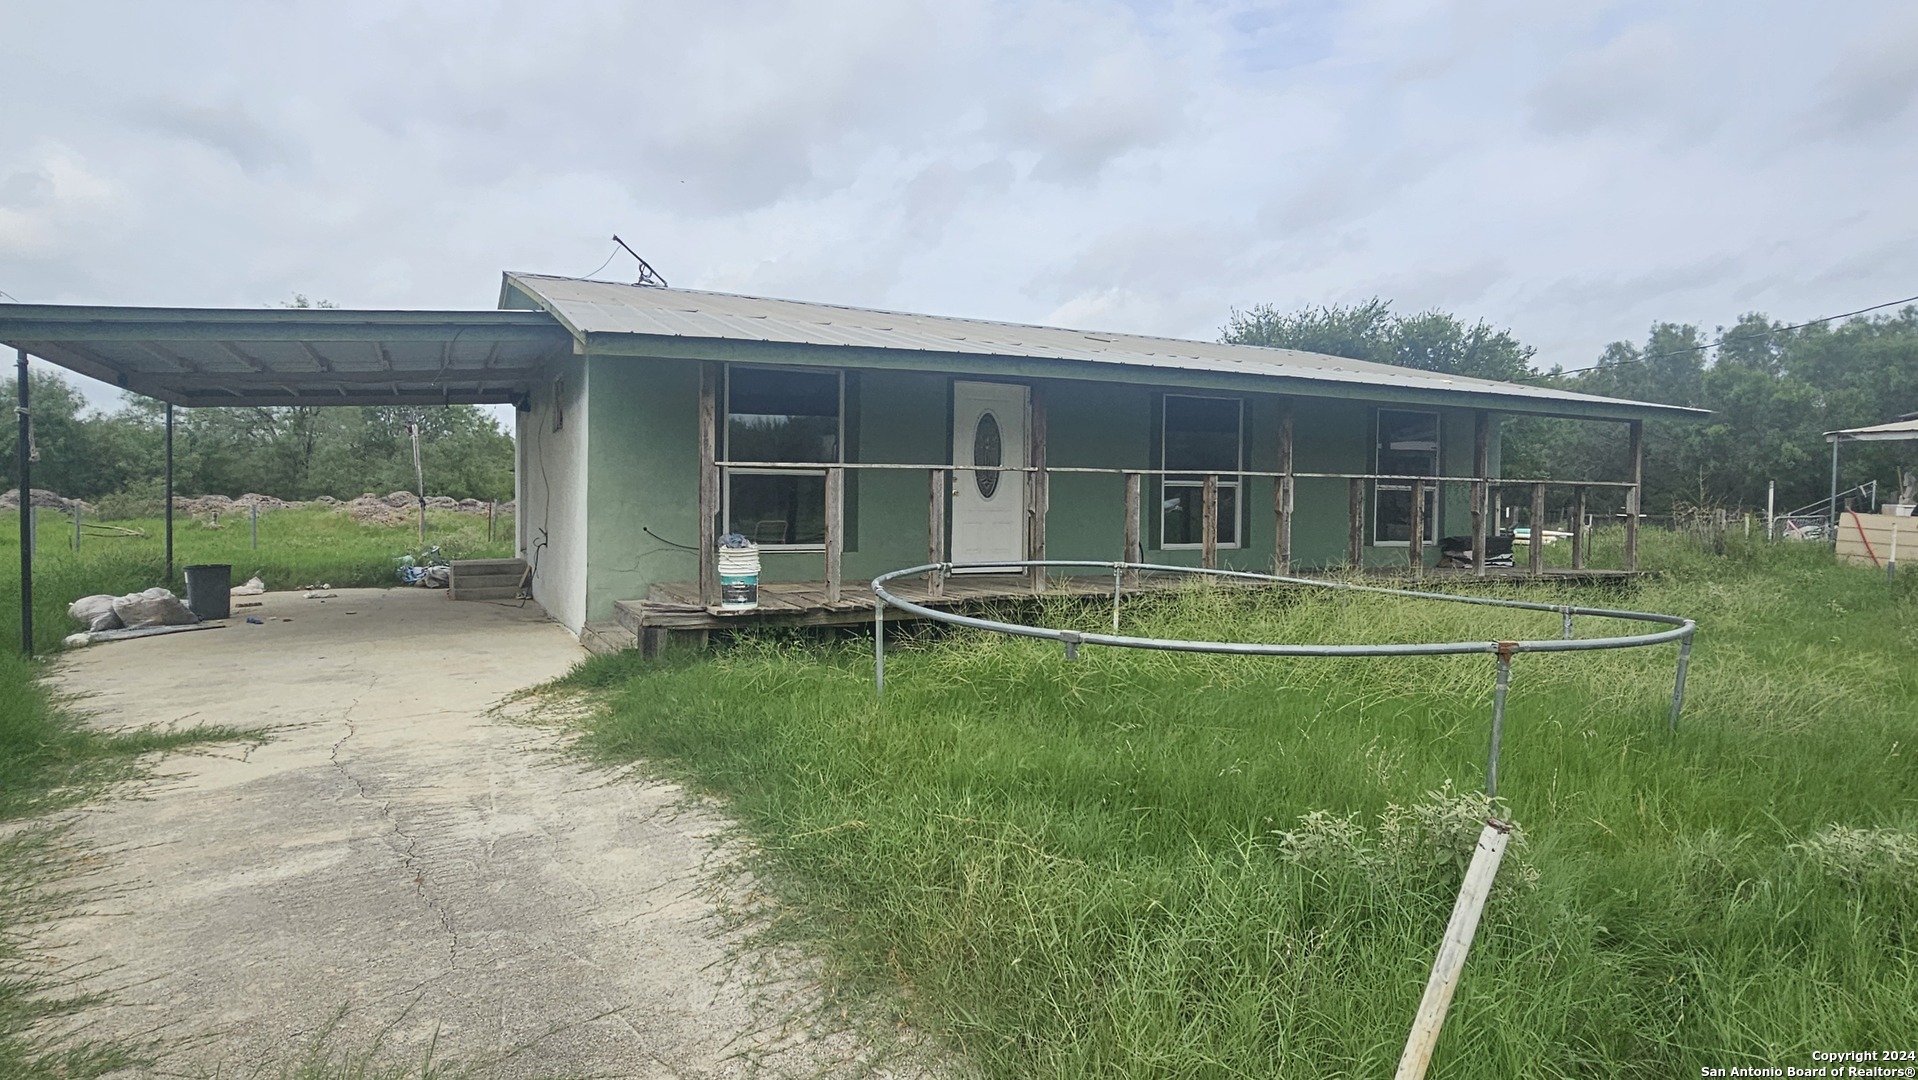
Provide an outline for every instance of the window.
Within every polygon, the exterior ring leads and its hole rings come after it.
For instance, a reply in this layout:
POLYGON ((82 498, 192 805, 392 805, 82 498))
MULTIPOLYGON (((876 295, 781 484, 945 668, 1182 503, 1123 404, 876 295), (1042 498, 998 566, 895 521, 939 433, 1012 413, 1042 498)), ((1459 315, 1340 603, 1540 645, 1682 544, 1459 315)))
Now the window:
POLYGON ((1161 506, 1161 548, 1189 548, 1203 545, 1203 490, 1205 473, 1218 474, 1217 531, 1219 547, 1239 546, 1239 470, 1242 466, 1242 402, 1237 399, 1167 395, 1164 399, 1162 438, 1162 468, 1168 471, 1163 480, 1161 506))
MULTIPOLYGON (((840 372, 728 365, 723 455, 727 461, 836 464, 843 460, 843 380, 840 372)), ((822 548, 825 538, 825 470, 745 468, 726 469, 725 512, 726 531, 742 533, 764 547, 822 548)))
MULTIPOLYGON (((1414 476, 1437 476, 1439 472, 1439 416, 1434 412, 1380 409, 1378 413, 1374 472, 1381 475, 1414 476)), ((1375 545, 1409 545, 1412 536, 1411 515, 1413 487, 1410 481, 1376 480, 1372 538, 1375 545)), ((1437 483, 1426 482, 1424 486, 1423 542, 1437 542, 1437 483)))

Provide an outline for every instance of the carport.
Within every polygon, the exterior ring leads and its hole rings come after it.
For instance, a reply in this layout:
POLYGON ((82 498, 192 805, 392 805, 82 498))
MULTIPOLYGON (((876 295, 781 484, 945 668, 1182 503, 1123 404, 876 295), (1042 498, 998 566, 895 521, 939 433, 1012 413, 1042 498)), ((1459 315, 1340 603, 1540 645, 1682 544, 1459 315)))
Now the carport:
POLYGON ((17 408, 16 476, 21 494, 21 622, 23 651, 32 652, 32 419, 28 373, 32 356, 164 403, 166 559, 168 581, 173 574, 173 416, 175 407, 514 404, 523 407, 544 363, 573 350, 574 337, 547 313, 530 311, 364 311, 333 309, 215 309, 0 304, 0 343, 16 350, 17 408))
POLYGON ((1825 437, 1831 446, 1830 492, 1827 511, 1828 535, 1834 534, 1839 518, 1838 498, 1840 445, 1845 442, 1871 442, 1918 441, 1918 415, 1908 415, 1900 420, 1888 423, 1826 432, 1825 437))

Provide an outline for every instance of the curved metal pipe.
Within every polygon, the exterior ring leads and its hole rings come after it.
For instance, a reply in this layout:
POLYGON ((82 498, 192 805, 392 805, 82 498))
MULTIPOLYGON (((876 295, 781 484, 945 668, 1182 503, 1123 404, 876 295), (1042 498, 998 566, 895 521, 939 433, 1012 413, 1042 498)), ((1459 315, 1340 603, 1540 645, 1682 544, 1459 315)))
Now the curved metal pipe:
POLYGON ((1691 620, 1664 614, 1449 594, 1251 572, 1153 564, 1066 560, 925 564, 879 575, 871 585, 878 602, 926 619, 992 632, 1068 642, 1165 651, 1247 655, 1336 657, 1438 655, 1510 652, 1569 652, 1638 647, 1692 639, 1697 624, 1691 620), (942 611, 904 600, 884 588, 892 580, 936 570, 949 575, 954 569, 1019 570, 1035 566, 1179 573, 1466 604, 1656 623, 1674 628, 1651 634, 1591 638, 1514 641, 1469 641, 1399 644, 1287 644, 1154 638, 1063 630, 1011 623, 942 611))
POLYGON ((884 609, 888 604, 925 619, 991 632, 1063 642, 1067 659, 1076 659, 1081 645, 1250 656, 1346 657, 1493 654, 1498 662, 1485 780, 1487 795, 1496 795, 1504 713, 1513 656, 1522 652, 1557 653, 1643 647, 1678 641, 1680 650, 1669 724, 1676 731, 1696 624, 1693 620, 1659 613, 1481 597, 1212 568, 1078 560, 1027 560, 1002 562, 930 563, 889 572, 870 583, 875 597, 875 683, 881 694, 884 688, 884 609), (1236 580, 1296 585, 1304 587, 1561 614, 1562 638, 1521 641, 1466 641, 1396 644, 1335 644, 1323 645, 1209 641, 1139 637, 1117 634, 1121 580, 1126 573, 1142 571, 1199 575, 1236 580), (1094 633, 1017 624, 942 611, 904 600, 888 591, 885 586, 894 579, 936 571, 944 578, 957 569, 1018 571, 1036 567, 1111 570, 1114 579, 1113 610, 1114 634, 1094 633), (1594 638, 1572 638, 1572 618, 1579 615, 1652 623, 1672 628, 1652 633, 1594 638))

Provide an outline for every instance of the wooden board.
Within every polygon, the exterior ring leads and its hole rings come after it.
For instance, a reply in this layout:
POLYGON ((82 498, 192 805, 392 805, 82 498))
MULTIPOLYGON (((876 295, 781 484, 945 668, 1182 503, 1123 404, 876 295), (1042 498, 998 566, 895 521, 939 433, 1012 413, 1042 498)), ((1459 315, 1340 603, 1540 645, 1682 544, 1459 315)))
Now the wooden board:
POLYGON ((1918 518, 1878 514, 1847 512, 1841 516, 1836 539, 1836 554, 1841 562, 1866 566, 1881 566, 1891 558, 1894 531, 1897 536, 1897 556, 1900 561, 1918 563, 1918 518))

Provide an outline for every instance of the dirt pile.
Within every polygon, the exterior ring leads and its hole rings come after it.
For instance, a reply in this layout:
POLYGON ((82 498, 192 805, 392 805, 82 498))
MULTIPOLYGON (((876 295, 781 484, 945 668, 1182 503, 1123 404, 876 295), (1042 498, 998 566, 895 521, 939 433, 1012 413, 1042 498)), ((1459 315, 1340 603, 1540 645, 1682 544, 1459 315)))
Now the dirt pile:
MULTIPOLYGON (((409 491, 395 491, 383 496, 370 492, 346 501, 325 494, 308 501, 292 501, 251 491, 235 498, 219 494, 174 497, 175 513, 197 518, 250 514, 255 506, 262 512, 284 509, 311 509, 328 508, 343 511, 362 523, 399 525, 415 520, 419 498, 409 491)), ((35 507, 66 513, 77 507, 85 514, 93 507, 82 500, 66 498, 45 489, 33 489, 32 502, 35 507)), ((456 499, 445 496, 427 496, 428 509, 482 515, 488 512, 489 503, 475 499, 456 499)), ((20 502, 17 488, 0 493, 0 510, 17 510, 20 502)), ((509 501, 497 505, 498 514, 512 515, 516 503, 509 501)))
MULTIPOLYGON (((32 506, 44 509, 53 509, 65 512, 70 510, 75 506, 79 506, 83 511, 90 508, 90 504, 78 499, 67 499, 50 490, 32 489, 32 506)), ((20 507, 19 491, 17 487, 0 494, 0 510, 16 510, 20 507)))

